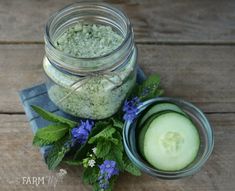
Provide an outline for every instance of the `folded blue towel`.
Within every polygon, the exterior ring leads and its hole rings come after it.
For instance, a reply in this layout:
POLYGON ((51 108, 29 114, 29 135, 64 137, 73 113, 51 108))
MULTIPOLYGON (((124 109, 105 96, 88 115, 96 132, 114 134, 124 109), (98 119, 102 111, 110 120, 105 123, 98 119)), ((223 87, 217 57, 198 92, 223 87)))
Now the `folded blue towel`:
MULTIPOLYGON (((44 83, 42 84, 36 85, 32 87, 24 89, 19 92, 20 100, 23 106, 28 120, 30 124, 32 130, 34 135, 36 133, 37 129, 44 127, 50 124, 51 123, 43 119, 36 113, 32 110, 31 105, 35 105, 41 107, 46 110, 56 114, 62 116, 69 118, 73 120, 78 121, 79 119, 67 114, 60 110, 58 108, 49 98, 47 92, 45 84, 44 83)), ((140 67, 138 67, 137 79, 137 83, 141 83, 142 81, 146 79, 146 76, 140 67)), ((45 158, 50 148, 50 146, 46 146, 48 147, 42 147, 41 146, 40 151, 42 155, 44 159, 45 158)))

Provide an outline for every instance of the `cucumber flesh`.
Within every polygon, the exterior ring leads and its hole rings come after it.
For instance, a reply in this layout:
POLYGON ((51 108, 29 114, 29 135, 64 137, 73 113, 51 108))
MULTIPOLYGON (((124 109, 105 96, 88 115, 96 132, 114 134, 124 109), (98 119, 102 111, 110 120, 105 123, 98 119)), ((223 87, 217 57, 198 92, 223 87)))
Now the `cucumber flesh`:
POLYGON ((160 115, 150 122, 144 137, 143 150, 144 156, 148 162, 156 168, 161 170, 168 171, 174 171, 182 169, 189 165, 196 157, 199 149, 200 141, 198 132, 191 120, 184 116, 178 113, 174 112, 169 112, 164 114, 160 115))
POLYGON ((144 139, 146 132, 147 131, 149 126, 154 119, 158 116, 164 113, 167 113, 165 112, 160 112, 158 113, 157 113, 153 115, 149 118, 147 119, 143 125, 143 127, 139 126, 137 127, 140 129, 141 129, 138 137, 138 141, 140 153, 144 156, 144 152, 143 147, 144 149, 144 139))
POLYGON ((139 124, 140 126, 144 124, 145 121, 151 116, 156 113, 167 110, 175 111, 179 113, 182 113, 184 116, 185 114, 177 105, 170 103, 160 103, 158 104, 157 104, 153 106, 148 110, 146 114, 144 114, 139 124))

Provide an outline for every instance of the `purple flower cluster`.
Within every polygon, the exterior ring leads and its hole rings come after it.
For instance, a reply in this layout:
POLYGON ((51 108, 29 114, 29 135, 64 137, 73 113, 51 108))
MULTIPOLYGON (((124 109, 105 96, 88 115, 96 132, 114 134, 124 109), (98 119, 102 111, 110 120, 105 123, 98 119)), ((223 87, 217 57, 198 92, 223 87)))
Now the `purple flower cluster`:
POLYGON ((140 103, 140 99, 138 97, 134 97, 133 99, 128 101, 126 100, 123 107, 123 110, 125 114, 124 114, 123 118, 125 121, 129 121, 132 122, 135 118, 137 114, 138 110, 138 108, 137 108, 140 103))
POLYGON ((73 137, 73 141, 77 141, 81 144, 84 144, 86 142, 91 131, 93 126, 94 126, 94 122, 92 121, 88 121, 90 120, 82 121, 81 119, 79 126, 78 126, 74 128, 73 128, 71 132, 73 137))
POLYGON ((99 182, 100 188, 105 190, 106 189, 109 187, 109 180, 110 180, 112 176, 117 175, 119 174, 119 170, 118 170, 116 162, 111 160, 105 160, 102 165, 99 165, 100 173, 99 182))

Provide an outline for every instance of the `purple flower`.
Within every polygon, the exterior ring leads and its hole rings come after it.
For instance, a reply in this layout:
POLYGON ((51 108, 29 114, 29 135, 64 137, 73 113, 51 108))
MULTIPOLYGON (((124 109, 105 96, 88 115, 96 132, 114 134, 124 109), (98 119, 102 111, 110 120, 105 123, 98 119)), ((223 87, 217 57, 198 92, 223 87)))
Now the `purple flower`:
POLYGON ((118 170, 116 162, 111 160, 105 160, 102 165, 99 165, 100 173, 99 182, 100 188, 105 189, 107 189, 109 185, 109 180, 112 176, 117 175, 119 174, 119 170, 118 170))
POLYGON ((107 181, 103 181, 105 182, 99 182, 99 184, 100 188, 105 190, 108 189, 109 185, 109 182, 107 181))
POLYGON ((72 129, 71 134, 72 132, 73 139, 77 140, 80 144, 84 144, 87 140, 90 133, 94 124, 94 122, 92 121, 88 121, 90 120, 82 121, 81 119, 80 124, 80 125, 72 129))
POLYGON ((117 175, 119 171, 118 172, 117 166, 115 161, 109 160, 105 160, 103 164, 99 166, 101 175, 107 175, 109 179, 110 178, 112 177, 110 176, 117 175))
POLYGON ((138 108, 137 108, 140 103, 140 99, 138 97, 134 97, 132 100, 128 101, 126 100, 123 107, 123 110, 125 113, 123 117, 124 120, 127 121, 133 121, 135 118, 137 114, 138 110, 138 108))

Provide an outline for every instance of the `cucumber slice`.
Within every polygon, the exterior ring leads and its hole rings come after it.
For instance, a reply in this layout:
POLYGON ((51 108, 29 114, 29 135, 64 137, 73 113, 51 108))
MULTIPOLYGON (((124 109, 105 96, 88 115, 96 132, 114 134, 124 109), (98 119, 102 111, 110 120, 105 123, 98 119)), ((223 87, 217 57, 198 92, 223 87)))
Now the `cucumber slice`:
POLYGON ((147 130, 149 126, 154 119, 160 115, 164 113, 167 113, 165 112, 161 112, 157 113, 153 115, 149 118, 147 119, 143 125, 143 127, 138 126, 138 128, 141 128, 138 138, 139 149, 141 154, 144 156, 144 138, 147 130))
POLYGON ((175 112, 182 113, 184 116, 185 114, 177 105, 170 103, 160 103, 158 104, 157 104, 153 106, 148 110, 146 114, 144 114, 139 124, 140 126, 143 125, 146 120, 151 116, 156 113, 166 110, 177 111, 175 112))
POLYGON ((158 169, 166 171, 174 171, 182 169, 189 165, 196 157, 199 149, 200 141, 198 132, 191 120, 181 114, 174 112, 169 112, 158 116, 158 117, 152 120, 146 132, 144 137, 143 150, 144 155, 147 161, 152 165, 158 169))

